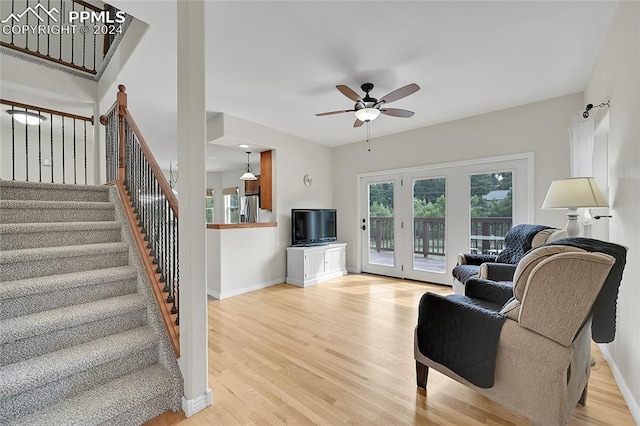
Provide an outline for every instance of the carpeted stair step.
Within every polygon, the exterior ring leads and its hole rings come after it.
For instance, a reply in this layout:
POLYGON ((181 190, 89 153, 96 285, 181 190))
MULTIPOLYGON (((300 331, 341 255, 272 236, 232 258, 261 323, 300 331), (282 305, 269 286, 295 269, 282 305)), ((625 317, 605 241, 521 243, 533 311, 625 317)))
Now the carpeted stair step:
POLYGON ((140 327, 146 323, 146 305, 143 297, 137 294, 130 294, 102 300, 17 317, 0 321, 0 344, 2 348, 0 352, 0 365, 4 365, 22 361, 71 346, 76 345, 135 328, 140 327))
POLYGON ((0 224, 0 250, 11 250, 33 248, 78 245, 121 241, 121 223, 116 221, 101 221, 99 222, 65 222, 43 223, 18 223, 0 224))
POLYGON ((51 309, 52 305, 59 308, 132 293, 136 293, 137 277, 137 270, 130 266, 120 266, 120 267, 92 270, 73 273, 31 278, 13 281, 7 281, 0 284, 0 307, 0 320, 6 319, 22 315, 26 315, 51 309))
POLYGON ((109 202, 109 187, 105 186, 58 184, 29 182, 9 181, 4 180, 0 182, 0 200, 29 200, 52 201, 84 201, 105 202, 109 202))
POLYGON ((34 277, 69 273, 128 265, 128 245, 122 241, 114 243, 109 243, 33 249, 11 250, 0 252, 0 268, 3 272, 0 276, 0 281, 20 280, 34 277))
MULTIPOLYGON (((0 424, 10 423, 12 419, 46 407, 68 398, 157 363, 158 349, 158 340, 156 334, 147 326, 137 328, 53 352, 34 358, 0 367, 0 404, 3 408, 0 412, 0 424)), ((49 417, 49 424, 70 424, 67 419, 60 418, 56 421, 49 417)), ((136 386, 145 387, 144 381, 139 381, 136 386)), ((114 392, 122 392, 122 389, 115 388, 114 392)), ((96 399, 105 399, 103 394, 96 399)), ((77 424, 90 424, 90 421, 77 424)), ((83 410, 82 405, 75 408, 83 410)))
POLYGON ((172 386, 170 375, 161 365, 157 364, 132 373, 115 380, 69 398, 56 404, 16 420, 11 424, 16 426, 23 425, 28 426, 58 424, 76 425, 99 424, 124 425, 139 425, 165 411, 170 404, 170 394, 172 386))
POLYGON ((0 223, 33 223, 68 222, 111 221, 115 220, 115 213, 114 204, 109 202, 54 201, 24 200, 0 200, 0 223))

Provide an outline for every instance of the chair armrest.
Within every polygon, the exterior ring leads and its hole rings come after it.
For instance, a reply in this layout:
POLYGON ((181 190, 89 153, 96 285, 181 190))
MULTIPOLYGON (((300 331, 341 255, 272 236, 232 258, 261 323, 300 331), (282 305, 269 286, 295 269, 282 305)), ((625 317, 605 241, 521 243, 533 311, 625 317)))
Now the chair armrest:
POLYGON ((458 256, 458 265, 464 264, 471 265, 480 265, 486 262, 495 262, 497 259, 497 255, 482 254, 460 253, 458 256))
POLYGON ((480 267, 479 278, 495 281, 512 281, 516 268, 516 264, 510 264, 491 262, 484 262, 480 267))
POLYGON ((467 280, 465 284, 465 296, 475 299, 479 299, 498 304, 498 305, 502 306, 513 297, 513 289, 512 285, 473 277, 467 280))
POLYGON ((432 293, 427 293, 420 299, 418 322, 416 332, 418 347, 421 353, 428 358, 447 367, 477 386, 485 388, 493 387, 494 382, 494 374, 498 344, 502 327, 507 317, 503 314, 465 302, 466 297, 457 295, 445 297, 432 293))

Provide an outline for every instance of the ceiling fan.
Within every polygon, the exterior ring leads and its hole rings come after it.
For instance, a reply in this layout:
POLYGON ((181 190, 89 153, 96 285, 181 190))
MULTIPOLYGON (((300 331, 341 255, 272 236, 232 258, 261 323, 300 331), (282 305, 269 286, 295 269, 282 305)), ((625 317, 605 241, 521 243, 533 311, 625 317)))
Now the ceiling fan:
POLYGON ((350 112, 355 112, 356 120, 353 127, 361 127, 365 122, 369 122, 378 117, 381 113, 390 116, 405 118, 409 118, 413 116, 415 112, 402 109, 390 108, 386 108, 385 104, 401 99, 414 93, 421 89, 418 85, 414 83, 404 86, 389 93, 380 99, 373 98, 368 94, 375 86, 371 83, 366 83, 361 85, 361 89, 365 92, 365 96, 361 98, 354 90, 345 85, 337 85, 336 88, 347 97, 356 103, 353 109, 334 111, 316 114, 316 116, 324 116, 350 112))

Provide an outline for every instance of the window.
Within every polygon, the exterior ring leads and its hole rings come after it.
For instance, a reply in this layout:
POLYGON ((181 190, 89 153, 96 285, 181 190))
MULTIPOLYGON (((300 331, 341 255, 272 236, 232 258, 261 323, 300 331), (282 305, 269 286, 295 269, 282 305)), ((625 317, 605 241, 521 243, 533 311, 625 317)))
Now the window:
POLYGON ((470 240, 470 251, 474 253, 491 254, 497 254, 504 248, 504 237, 512 226, 513 218, 512 185, 512 171, 500 171, 491 173, 471 174, 469 179, 470 189, 470 214, 471 218, 470 227, 471 231, 470 240))
POLYGON ((206 216, 206 222, 209 223, 214 223, 214 205, 213 190, 211 189, 207 189, 206 192, 205 200, 206 204, 205 206, 206 216))
POLYGON ((233 187, 231 188, 223 188, 225 218, 224 223, 239 223, 239 204, 238 187, 233 187))

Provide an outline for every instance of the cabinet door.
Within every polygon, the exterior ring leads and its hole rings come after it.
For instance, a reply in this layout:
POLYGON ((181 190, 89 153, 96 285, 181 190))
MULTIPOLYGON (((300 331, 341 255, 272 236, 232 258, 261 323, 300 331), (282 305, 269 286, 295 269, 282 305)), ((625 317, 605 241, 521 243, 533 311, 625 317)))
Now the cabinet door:
POLYGON ((252 180, 246 180, 245 183, 245 195, 259 195, 260 193, 260 175, 258 175, 256 180, 250 181, 252 180))
POLYGON ((325 253, 323 249, 318 251, 310 251, 305 254, 305 279, 311 279, 316 277, 316 276, 325 272, 325 253))
POLYGON ((340 248, 335 248, 327 250, 326 255, 326 272, 330 273, 331 272, 335 272, 343 269, 344 259, 343 255, 344 251, 340 248))

